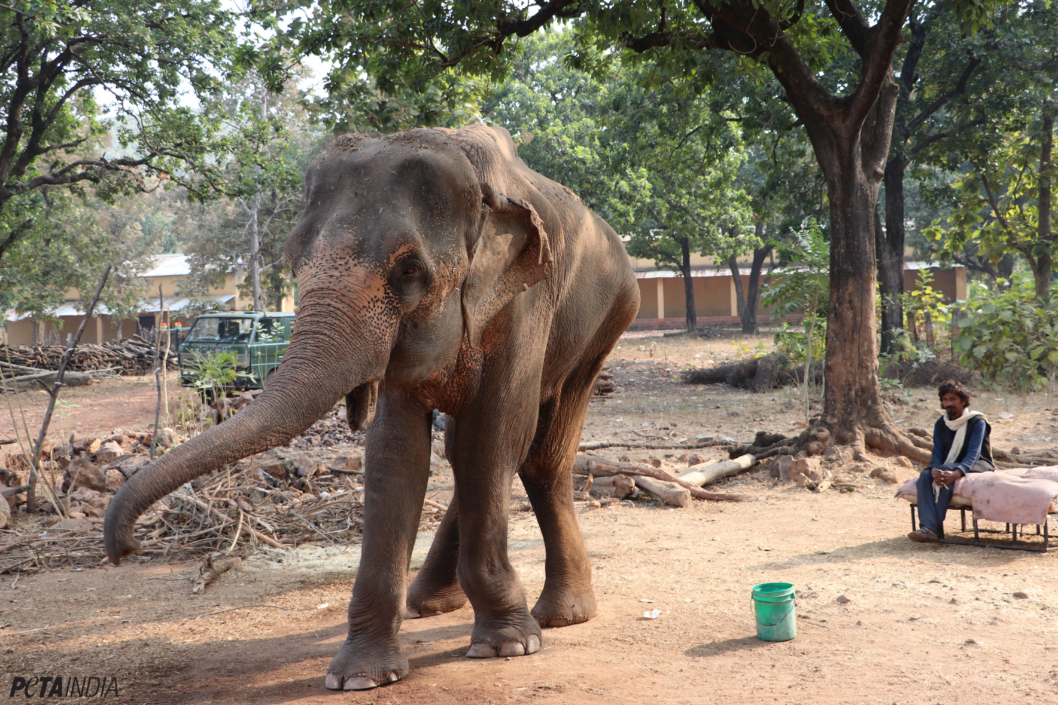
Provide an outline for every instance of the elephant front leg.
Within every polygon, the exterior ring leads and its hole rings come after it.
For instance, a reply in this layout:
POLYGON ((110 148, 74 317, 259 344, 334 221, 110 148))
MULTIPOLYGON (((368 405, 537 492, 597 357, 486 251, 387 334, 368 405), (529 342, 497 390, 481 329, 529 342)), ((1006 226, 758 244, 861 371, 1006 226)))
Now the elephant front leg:
POLYGON ((408 567, 415 540, 429 474, 430 440, 430 411, 399 392, 386 390, 381 396, 375 421, 368 428, 365 452, 364 526, 361 560, 348 613, 349 629, 347 639, 330 665, 326 678, 326 687, 333 690, 365 690, 396 681, 408 674, 409 666, 397 639, 404 612, 408 567))

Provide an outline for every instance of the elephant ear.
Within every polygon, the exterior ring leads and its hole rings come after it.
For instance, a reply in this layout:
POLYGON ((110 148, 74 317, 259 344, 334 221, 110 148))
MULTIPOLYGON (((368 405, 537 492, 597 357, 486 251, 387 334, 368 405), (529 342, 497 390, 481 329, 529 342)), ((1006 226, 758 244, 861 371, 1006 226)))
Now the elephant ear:
POLYGON ((467 336, 472 347, 478 347, 483 330, 491 319, 518 294, 545 278, 548 266, 552 260, 548 237, 538 213, 527 200, 498 193, 487 184, 481 183, 483 202, 491 211, 486 217, 480 234, 474 246, 468 273, 462 292, 462 303, 467 336))

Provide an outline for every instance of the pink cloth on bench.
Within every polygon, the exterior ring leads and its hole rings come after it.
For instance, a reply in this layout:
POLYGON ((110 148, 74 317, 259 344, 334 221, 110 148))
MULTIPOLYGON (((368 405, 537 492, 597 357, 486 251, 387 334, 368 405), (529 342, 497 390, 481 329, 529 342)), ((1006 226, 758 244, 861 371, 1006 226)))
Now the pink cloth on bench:
MULTIPOLYGON (((986 520, 1019 524, 1043 524, 1058 499, 1058 466, 1042 466, 983 473, 972 473, 956 481, 953 495, 971 503, 975 517, 986 520)), ((897 491, 897 497, 912 500, 917 500, 917 478, 912 478, 897 491)))

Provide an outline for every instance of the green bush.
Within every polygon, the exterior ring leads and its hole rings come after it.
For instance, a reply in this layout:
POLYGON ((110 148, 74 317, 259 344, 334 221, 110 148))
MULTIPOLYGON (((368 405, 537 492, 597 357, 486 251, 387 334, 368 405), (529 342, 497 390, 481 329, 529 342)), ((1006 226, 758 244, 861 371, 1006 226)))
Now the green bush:
POLYGON ((964 367, 981 373, 989 383, 1008 385, 1024 392, 1040 388, 1052 380, 1058 365, 1058 297, 1045 305, 1036 300, 1034 286, 1030 277, 1016 276, 1006 290, 996 292, 983 288, 975 289, 965 304, 958 320, 959 334, 955 346, 964 367))

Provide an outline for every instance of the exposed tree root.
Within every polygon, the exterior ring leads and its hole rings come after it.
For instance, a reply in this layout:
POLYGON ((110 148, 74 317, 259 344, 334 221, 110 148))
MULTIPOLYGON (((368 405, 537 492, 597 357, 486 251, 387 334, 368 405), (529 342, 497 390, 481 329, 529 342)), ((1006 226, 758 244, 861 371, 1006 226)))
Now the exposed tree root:
MULTIPOLYGON (((760 460, 782 455, 796 455, 802 452, 808 456, 824 455, 829 447, 839 445, 850 446, 853 451, 853 457, 858 461, 867 461, 866 453, 869 448, 884 456, 900 455, 923 467, 930 461, 932 453, 931 433, 922 428, 909 428, 906 434, 893 429, 874 426, 863 429, 842 430, 835 433, 817 420, 810 427, 798 435, 787 437, 781 434, 762 431, 757 433, 753 443, 727 446, 729 457, 733 458, 750 453, 760 460), (835 443, 835 435, 845 442, 835 443)), ((1058 465, 1058 457, 1047 457, 1051 451, 1035 451, 1034 455, 1008 452, 993 447, 992 451, 997 469, 1008 469, 1041 466, 1058 465)))

